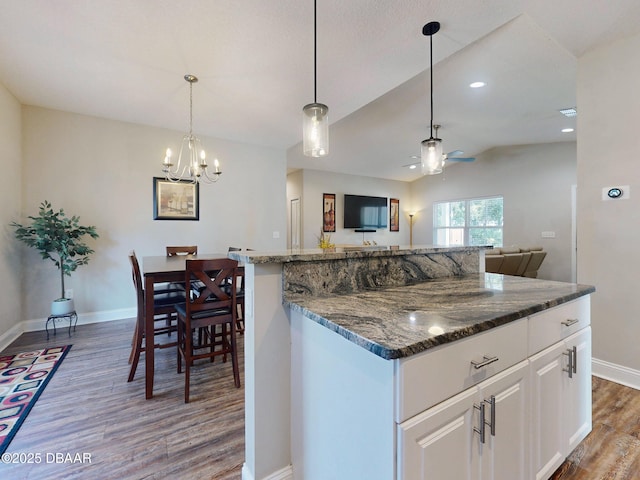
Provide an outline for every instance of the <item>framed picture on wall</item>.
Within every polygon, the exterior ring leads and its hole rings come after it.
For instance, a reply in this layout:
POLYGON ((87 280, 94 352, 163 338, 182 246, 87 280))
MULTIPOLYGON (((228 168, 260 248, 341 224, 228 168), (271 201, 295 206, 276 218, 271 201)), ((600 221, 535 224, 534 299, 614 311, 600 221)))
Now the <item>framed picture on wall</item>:
POLYGON ((335 232, 335 194, 323 193, 323 223, 322 232, 335 232))
POLYGON ((391 198, 390 201, 390 231, 399 232, 399 199, 395 199, 391 198))
POLYGON ((164 178, 153 177, 153 210, 154 220, 199 220, 199 184, 183 180, 175 181, 170 181, 164 178))

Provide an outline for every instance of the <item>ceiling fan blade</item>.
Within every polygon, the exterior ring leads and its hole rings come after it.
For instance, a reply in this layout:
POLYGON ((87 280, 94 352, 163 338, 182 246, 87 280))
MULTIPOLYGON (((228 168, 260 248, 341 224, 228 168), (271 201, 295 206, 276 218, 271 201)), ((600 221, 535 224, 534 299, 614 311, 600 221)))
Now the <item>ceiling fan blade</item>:
POLYGON ((447 161, 458 162, 471 162, 475 161, 475 158, 473 157, 447 157, 447 161))
POLYGON ((460 150, 455 150, 446 154, 447 157, 455 156, 460 155, 462 155, 464 152, 460 150))

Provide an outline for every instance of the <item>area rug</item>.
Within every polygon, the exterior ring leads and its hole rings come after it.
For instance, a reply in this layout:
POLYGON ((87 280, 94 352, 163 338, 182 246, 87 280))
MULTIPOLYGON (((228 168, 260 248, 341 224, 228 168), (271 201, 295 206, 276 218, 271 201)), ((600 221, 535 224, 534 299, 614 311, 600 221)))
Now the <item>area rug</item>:
POLYGON ((71 345, 47 348, 11 355, 0 355, 0 454, 4 453, 6 449, 62 361, 70 349, 71 345))

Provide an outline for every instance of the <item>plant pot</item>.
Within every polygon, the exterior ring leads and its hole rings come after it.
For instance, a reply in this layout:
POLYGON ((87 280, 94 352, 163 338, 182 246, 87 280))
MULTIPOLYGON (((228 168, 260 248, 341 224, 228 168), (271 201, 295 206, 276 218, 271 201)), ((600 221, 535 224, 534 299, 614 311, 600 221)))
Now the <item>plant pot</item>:
POLYGON ((53 301, 51 305, 51 315, 64 315, 73 312, 75 308, 73 299, 60 298, 53 301))

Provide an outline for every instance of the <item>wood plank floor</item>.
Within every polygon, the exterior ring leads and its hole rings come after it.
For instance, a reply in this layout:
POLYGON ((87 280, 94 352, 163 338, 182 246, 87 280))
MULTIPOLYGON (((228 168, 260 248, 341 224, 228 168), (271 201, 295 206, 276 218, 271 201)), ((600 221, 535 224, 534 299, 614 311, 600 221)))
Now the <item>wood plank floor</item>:
POLYGON ((593 410, 593 430, 587 437, 572 453, 560 468, 552 475, 552 480, 640 480, 640 391, 617 384, 594 376, 592 380, 593 410))
MULTIPOLYGON (((79 326, 70 339, 64 327, 47 342, 45 332, 26 332, 2 353, 8 354, 73 343, 72 348, 8 448, 9 453, 39 453, 45 458, 46 453, 91 453, 91 464, 59 464, 55 463, 0 465, 0 477, 16 480, 65 479, 197 479, 236 480, 241 478, 241 467, 244 460, 244 403, 243 348, 240 340, 242 389, 234 389, 230 362, 205 363, 195 368, 192 375, 191 404, 183 404, 183 376, 176 374, 175 349, 156 350, 156 380, 154 399, 146 401, 144 397, 143 361, 134 382, 127 384, 129 348, 133 319, 79 326)), ((640 480, 640 391, 593 377, 593 431, 554 474, 552 480, 640 480)))
MULTIPOLYGON (((235 389, 230 359, 224 364, 219 357, 214 364, 205 362, 192 368, 190 404, 184 404, 184 375, 176 373, 176 355, 175 348, 156 350, 156 376, 153 400, 146 401, 144 393, 144 362, 142 357, 134 382, 127 383, 130 342, 134 323, 133 319, 79 326, 69 339, 66 328, 59 328, 57 334, 47 342, 45 332, 30 332, 24 334, 2 353, 10 354, 57 345, 74 344, 9 446, 6 452, 41 453, 43 463, 27 465, 7 465, 0 463, 0 479, 119 479, 239 479, 244 458, 244 379, 242 359, 240 363, 242 388, 235 389), (91 453, 91 464, 58 464, 45 462, 46 453, 91 453)), ((243 359, 243 336, 239 336, 240 358, 243 359)))

